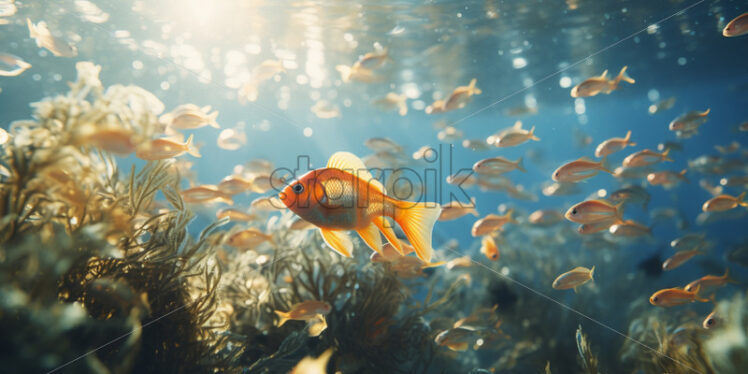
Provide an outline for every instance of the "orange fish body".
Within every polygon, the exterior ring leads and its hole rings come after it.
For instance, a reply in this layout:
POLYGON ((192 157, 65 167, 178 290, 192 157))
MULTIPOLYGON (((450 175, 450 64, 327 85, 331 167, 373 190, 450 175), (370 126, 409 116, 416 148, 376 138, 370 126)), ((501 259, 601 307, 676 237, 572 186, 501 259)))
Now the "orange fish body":
POLYGON ((687 285, 684 289, 689 292, 693 291, 698 288, 703 292, 707 289, 724 286, 728 283, 737 283, 729 277, 729 269, 726 269, 725 274, 721 276, 713 275, 708 275, 704 276, 699 279, 692 282, 687 285))
POLYGON ((584 157, 577 160, 567 163, 563 165, 554 171, 552 178, 555 182, 566 183, 575 183, 594 176, 600 171, 604 171, 611 174, 613 173, 603 166, 604 161, 595 162, 584 157))
POLYGON ((733 209, 739 206, 748 207, 748 202, 743 201, 746 195, 745 191, 736 197, 724 194, 715 197, 709 200, 703 204, 702 209, 705 212, 718 212, 733 209))
POLYGON ((622 203, 618 203, 617 205, 613 205, 603 200, 588 200, 577 204, 570 208, 564 215, 566 219, 573 222, 583 224, 598 223, 596 222, 607 221, 622 222, 622 203))
POLYGON ((677 288, 672 288, 660 290, 654 293, 649 300, 652 305, 663 307, 669 307, 686 304, 696 301, 705 302, 709 302, 710 300, 698 297, 698 288, 691 292, 677 288))
POLYGON ((356 230, 366 244, 377 252, 381 251, 382 245, 380 231, 397 250, 402 252, 402 247, 386 217, 391 218, 400 225, 409 241, 413 246, 418 257, 426 263, 430 262, 433 250, 431 246, 431 234, 433 226, 442 209, 436 204, 410 202, 400 200, 387 196, 381 183, 374 179, 359 158, 348 152, 337 152, 328 161, 327 167, 310 171, 281 191, 279 197, 286 206, 302 218, 318 227, 325 241, 332 249, 345 256, 350 257, 353 245, 344 230, 356 230))
POLYGON ((613 138, 606 140, 598 145, 595 151, 595 156, 599 158, 604 157, 621 150, 628 146, 636 146, 636 143, 630 141, 631 135, 631 131, 628 131, 625 138, 613 138))

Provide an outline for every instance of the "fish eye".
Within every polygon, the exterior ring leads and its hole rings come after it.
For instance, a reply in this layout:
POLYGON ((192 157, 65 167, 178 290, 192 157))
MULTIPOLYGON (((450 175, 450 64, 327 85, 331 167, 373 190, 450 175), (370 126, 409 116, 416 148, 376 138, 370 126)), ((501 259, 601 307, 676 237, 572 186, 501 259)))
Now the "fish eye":
POLYGON ((304 188, 302 184, 298 183, 292 186, 293 193, 299 194, 303 192, 304 190, 304 188))
POLYGON ((655 302, 659 301, 658 300, 658 297, 654 297, 651 299, 655 302))
POLYGON ((577 209, 576 208, 572 210, 572 215, 576 215, 577 213, 577 209))
POLYGON ((708 319, 706 323, 708 324, 706 325, 712 325, 714 323, 714 319, 710 318, 711 319, 708 319))

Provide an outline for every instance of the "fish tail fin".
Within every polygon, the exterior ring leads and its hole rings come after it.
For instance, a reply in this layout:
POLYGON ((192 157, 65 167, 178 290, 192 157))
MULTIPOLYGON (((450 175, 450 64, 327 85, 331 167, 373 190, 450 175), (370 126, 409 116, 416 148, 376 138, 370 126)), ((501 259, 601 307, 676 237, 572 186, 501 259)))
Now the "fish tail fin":
POLYGON ((615 84, 616 86, 621 82, 619 81, 624 81, 628 83, 633 84, 635 83, 635 80, 627 75, 626 74, 627 66, 624 66, 619 73, 615 80, 615 84))
POLYGON ((39 36, 36 27, 28 17, 27 20, 27 24, 29 31, 29 37, 31 38, 35 38, 39 36))
POLYGON ((471 211, 469 212, 472 214, 476 217, 479 217, 479 213, 476 208, 476 199, 475 197, 471 197, 470 200, 472 207, 471 211))
POLYGON ((280 311, 275 311, 275 313, 279 318, 279 320, 277 324, 277 327, 281 327, 284 324, 289 320, 290 320, 290 316, 289 313, 284 312, 280 311))
POLYGON ((519 157, 516 162, 516 165, 517 169, 523 172, 527 172, 528 171, 524 168, 523 161, 523 157, 519 157))
POLYGON ((219 201, 231 206, 234 203, 232 197, 229 195, 225 196, 223 196, 218 199, 219 201))
POLYGON ((668 148, 663 152, 662 152, 661 156, 663 160, 663 161, 667 161, 671 162, 673 161, 669 156, 670 150, 672 149, 668 148))
POLYGON ((199 158, 202 156, 199 152, 199 147, 193 144, 193 139, 194 135, 191 134, 188 138, 185 144, 186 149, 187 153, 195 157, 199 158))
POLYGON ((216 128, 220 128, 220 127, 216 121, 217 117, 219 113, 218 111, 214 111, 214 112, 208 115, 208 124, 212 127, 216 128))
POLYGON ((633 142, 631 142, 631 134, 632 134, 631 130, 629 130, 626 135, 624 139, 625 144, 628 146, 632 147, 637 145, 637 143, 633 142))
POLYGON ((737 204, 744 207, 748 207, 748 202, 745 201, 746 192, 745 191, 738 195, 736 199, 737 204))
POLYGON ((711 109, 709 108, 699 114, 701 117, 705 117, 709 114, 711 109))
POLYGON ((518 222, 514 216, 514 210, 515 209, 511 208, 507 210, 507 214, 508 220, 510 223, 517 224, 518 222))
POLYGON ((350 66, 342 65, 338 65, 337 67, 336 65, 336 70, 340 73, 341 77, 341 80, 345 83, 346 83, 350 82, 350 78, 352 73, 352 69, 350 66))
POLYGON ((682 171, 677 174, 683 179, 681 180, 685 181, 686 183, 690 183, 690 180, 684 175, 687 173, 687 169, 683 169, 682 171))
POLYGON ((610 174, 613 174, 609 167, 609 163, 607 157, 608 156, 604 156, 599 163, 600 165, 600 170, 606 172, 610 174))
POLYGON ((396 203, 396 209, 393 217, 403 230, 408 240, 414 248, 417 256, 424 262, 429 263, 433 254, 432 241, 432 233, 433 227, 439 216, 442 208, 437 204, 433 203, 417 203, 397 200, 396 203))
POLYGON ((624 204, 625 200, 624 200, 615 205, 616 212, 615 215, 616 220, 618 220, 618 222, 623 222, 624 220, 623 221, 624 204))
POLYGON ((594 264, 590 270, 590 280, 594 283, 595 283, 594 279, 594 275, 595 267, 594 264))
POLYGON ((474 78, 470 81, 469 87, 469 91, 471 95, 478 95, 482 93, 482 91, 480 88, 476 87, 477 81, 477 80, 478 79, 474 78))
POLYGON ((729 268, 726 268, 725 273, 723 276, 724 279, 725 277, 725 282, 728 283, 739 283, 738 281, 730 277, 729 272, 729 268))
POLYGON ((529 139, 536 141, 540 141, 540 137, 539 139, 534 133, 535 129, 535 126, 532 126, 529 132, 529 139))
POLYGON ((448 262, 444 261, 440 261, 438 262, 433 262, 427 263, 422 266, 422 269, 438 267, 445 265, 448 262))
POLYGON ((390 222, 387 221, 383 216, 373 218, 373 223, 382 233, 388 241, 401 255, 406 255, 403 251, 402 244, 400 240, 397 237, 390 222))

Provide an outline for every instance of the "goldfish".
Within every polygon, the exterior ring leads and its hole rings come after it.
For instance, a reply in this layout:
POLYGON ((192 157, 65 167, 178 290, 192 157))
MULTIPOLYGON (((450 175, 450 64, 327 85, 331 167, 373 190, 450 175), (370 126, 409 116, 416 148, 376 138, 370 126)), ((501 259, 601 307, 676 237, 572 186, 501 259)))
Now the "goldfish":
POLYGON ((721 326, 722 324, 722 320, 718 315, 716 310, 714 310, 704 319, 702 323, 702 327, 705 329, 709 329, 721 326))
POLYGON ((679 116, 670 122, 669 127, 668 127, 670 131, 677 131, 692 132, 697 131, 700 126, 708 120, 707 116, 710 112, 710 109, 706 109, 706 110, 702 112, 694 111, 687 112, 679 116))
POLYGON ((401 256, 390 262, 390 268, 397 277, 409 279, 425 275, 423 270, 427 268, 442 266, 446 263, 442 261, 438 262, 425 263, 416 257, 410 256, 401 256))
POLYGON ((578 227, 578 232, 583 235, 587 235, 603 231, 608 230, 614 225, 620 222, 620 219, 613 217, 597 221, 583 224, 578 227))
POLYGON ((337 65, 335 68, 339 73, 343 82, 348 83, 352 81, 358 81, 366 83, 372 83, 376 82, 381 79, 375 75, 373 71, 363 68, 344 65, 337 65))
POLYGON ((599 158, 604 157, 619 151, 627 147, 631 147, 636 146, 636 143, 630 141, 631 135, 631 131, 629 130, 624 138, 612 138, 604 141, 597 146, 595 152, 595 156, 599 158))
POLYGON ((503 111, 505 116, 514 116, 533 115, 538 113, 538 109, 537 106, 521 105, 514 107, 508 108, 503 111))
POLYGON ((652 305, 663 307, 669 307, 681 305, 696 301, 705 302, 709 302, 710 300, 698 297, 698 289, 690 292, 677 288, 670 288, 657 291, 651 296, 649 300, 652 305))
POLYGON ((445 101, 443 100, 435 100, 432 104, 428 105, 423 111, 427 114, 435 114, 442 113, 446 112, 445 105, 445 101))
POLYGON ((289 227, 288 225, 289 230, 300 231, 308 230, 313 228, 315 226, 314 225, 298 217, 297 217, 292 221, 290 222, 289 227))
POLYGON ((730 210, 735 208, 739 206, 748 207, 748 202, 745 202, 744 199, 746 195, 746 192, 742 192, 741 194, 736 197, 730 195, 724 194, 717 196, 707 201, 703 204, 702 209, 705 212, 720 212, 730 210))
POLYGON ((186 203, 204 203, 221 202, 232 206, 233 201, 230 195, 226 194, 213 185, 201 185, 203 186, 192 187, 181 192, 182 197, 186 203))
POLYGON ((185 143, 181 143, 169 138, 165 138, 155 139, 138 146, 136 150, 136 157, 141 159, 150 161, 155 160, 160 160, 177 157, 187 153, 195 157, 201 157, 197 147, 193 145, 193 135, 190 135, 185 143))
POLYGON ((513 170, 518 170, 523 172, 527 172, 522 163, 523 159, 520 156, 516 161, 512 161, 500 156, 498 157, 489 158, 478 161, 472 167, 476 173, 486 175, 498 175, 506 173, 513 170))
POLYGON ((477 325, 483 328, 494 326, 498 322, 498 313, 497 315, 498 304, 496 304, 490 308, 479 308, 473 311, 470 316, 458 320, 451 326, 454 328, 465 326, 470 326, 474 327, 477 325))
POLYGON ((383 98, 377 99, 374 103, 375 106, 384 111, 390 111, 397 110, 399 115, 403 116, 407 115, 408 111, 407 102, 407 98, 405 94, 398 94, 393 92, 389 92, 383 98))
POLYGON ((132 130, 115 127, 109 128, 102 128, 94 129, 93 132, 83 136, 82 143, 87 143, 108 152, 124 156, 136 151, 137 145, 132 130))
POLYGON ((244 178, 240 176, 235 175, 231 175, 224 178, 217 186, 218 189, 225 193, 229 195, 234 195, 248 191, 252 189, 253 185, 251 181, 244 178))
POLYGON ((497 147, 510 147, 519 145, 529 140, 540 141, 540 139, 534 133, 535 129, 534 125, 529 131, 522 128, 522 121, 517 121, 512 128, 507 129, 496 135, 487 137, 487 143, 492 144, 497 147))
POLYGON ((27 24, 29 31, 29 36, 35 40, 38 47, 47 49, 54 55, 60 57, 66 57, 71 58, 77 56, 78 52, 76 47, 65 40, 52 35, 45 21, 38 22, 35 26, 29 18, 27 18, 27 24))
POLYGON ((715 149, 722 154, 729 154, 734 153, 740 150, 741 144, 736 141, 734 141, 729 144, 724 146, 720 145, 715 145, 715 149))
POLYGON ((443 108, 444 111, 449 111, 463 108, 469 101, 472 96, 481 94, 483 92, 478 88, 476 87, 477 79, 473 78, 467 86, 459 86, 455 88, 448 98, 444 101, 443 108))
POLYGON ((184 104, 177 107, 170 112, 159 117, 159 121, 174 129, 194 129, 201 128, 205 126, 210 126, 216 128, 220 127, 216 122, 218 111, 211 112, 211 106, 199 107, 193 104, 184 104))
POLYGON ((623 161, 622 166, 625 168, 631 168, 649 166, 664 161, 668 161, 672 162, 672 160, 668 157, 670 149, 666 149, 663 153, 657 153, 648 149, 644 149, 646 150, 638 151, 626 157, 623 161))
POLYGON ((709 243, 705 239, 705 234, 688 234, 671 241, 670 246, 677 251, 690 250, 694 249, 698 249, 706 247, 709 243))
POLYGON ((236 209, 222 209, 216 212, 216 219, 220 220, 221 219, 227 217, 232 221, 241 221, 246 222, 255 220, 258 216, 236 209))
POLYGON ((273 245, 274 241, 271 235, 263 232, 255 228, 249 228, 234 233, 229 236, 226 242, 228 245, 238 249, 251 249, 265 242, 269 242, 273 245))
POLYGON ((418 160, 423 159, 430 160, 435 159, 437 155, 435 150, 432 147, 428 146, 423 146, 413 153, 412 157, 414 160, 418 160))
POLYGON ((451 126, 447 126, 447 127, 443 129, 437 133, 437 137, 440 141, 444 142, 448 142, 450 143, 458 140, 463 137, 463 132, 456 128, 451 126))
POLYGON ((479 215, 476 209, 476 205, 475 198, 471 198, 470 203, 463 203, 459 201, 455 200, 448 203, 442 206, 442 210, 438 219, 440 221, 449 221, 457 219, 462 217, 468 214, 471 214, 478 217, 479 215))
POLYGON ((340 117, 341 115, 339 108, 335 105, 324 99, 316 102, 310 109, 318 118, 323 119, 330 119, 340 117))
POLYGON ((484 236, 500 229, 507 223, 518 223, 512 216, 513 214, 513 209, 509 209, 506 214, 501 216, 493 214, 489 214, 475 222, 471 230, 472 237, 484 236))
POLYGON ((377 43, 375 46, 375 51, 369 52, 359 57, 359 58, 352 66, 357 69, 375 70, 381 67, 388 62, 392 60, 389 55, 388 49, 383 47, 377 43))
POLYGON ((610 80, 606 77, 608 72, 606 69, 600 76, 587 79, 573 87, 570 93, 571 97, 577 98, 582 97, 589 97, 597 95, 601 93, 608 94, 617 89, 621 81, 624 81, 631 84, 635 84, 635 80, 626 75, 627 66, 624 66, 615 79, 610 80))
POLYGON ((456 258, 451 260, 446 263, 446 267, 449 271, 450 270, 457 268, 467 268, 472 266, 473 265, 473 261, 471 257, 469 256, 464 256, 462 257, 456 258))
POLYGON ((553 183, 545 186, 542 190, 543 195, 548 196, 561 196, 577 194, 581 191, 577 184, 570 183, 553 183))
POLYGON ((651 235, 651 228, 632 220, 627 220, 622 222, 613 224, 609 227, 609 231, 612 235, 620 237, 632 237, 632 238, 644 236, 651 235))
POLYGON ((660 185, 666 188, 671 188, 675 186, 682 181, 688 182, 688 180, 685 176, 687 169, 684 169, 678 173, 670 171, 661 171, 649 173, 647 176, 647 181, 652 185, 660 185))
POLYGON ((446 347, 453 351, 466 351, 470 345, 475 343, 479 336, 476 329, 468 326, 461 326, 463 327, 451 328, 441 332, 434 338, 437 345, 446 347))
POLYGON ((561 213, 555 210, 536 210, 528 216, 528 223, 538 226, 549 226, 553 225, 562 221, 564 217, 561 213))
POLYGON ((559 290, 573 289, 576 293, 576 288, 590 281, 594 281, 594 274, 595 266, 589 269, 584 267, 577 267, 569 271, 558 276, 552 283, 552 288, 559 290))
POLYGON ((242 126, 235 128, 231 128, 223 129, 219 134, 217 138, 217 144, 219 148, 226 150, 238 150, 241 146, 245 145, 247 141, 246 134, 244 131, 242 126))
POLYGON ((678 151, 683 151, 684 149, 682 143, 675 142, 671 141, 665 141, 667 142, 660 143, 658 144, 657 149, 662 152, 666 150, 667 149, 678 151))
POLYGON ((276 310, 275 313, 279 318, 277 327, 281 327, 285 323, 290 320, 297 320, 308 321, 312 319, 317 315, 327 315, 332 310, 332 306, 325 301, 309 300, 292 305, 290 311, 286 312, 276 310))
POLYGON ((368 138, 364 143, 365 146, 376 152, 385 152, 393 154, 397 154, 403 152, 403 147, 392 140, 388 138, 375 138, 368 138))
POLYGON ((698 249, 694 249, 692 250, 684 250, 676 252, 674 255, 667 259, 663 262, 662 267, 664 271, 670 271, 682 265, 695 256, 705 253, 698 249))
POLYGON ((239 91, 238 96, 240 103, 244 105, 247 101, 252 102, 257 100, 259 96, 259 88, 262 83, 271 79, 281 73, 287 72, 281 60, 274 60, 268 59, 253 68, 250 73, 249 78, 242 86, 239 91))
POLYGON ((278 196, 287 207, 302 218, 316 225, 327 245, 340 254, 350 258, 353 247, 351 240, 343 231, 348 230, 355 230, 369 247, 379 252, 382 246, 379 231, 383 233, 389 242, 398 249, 402 249, 393 229, 384 217, 392 218, 403 230, 409 242, 414 246, 417 256, 426 263, 430 262, 433 253, 431 235, 434 224, 440 215, 441 209, 438 204, 409 202, 387 196, 381 183, 372 177, 362 161, 353 154, 346 152, 337 152, 331 156, 326 167, 310 171, 284 188, 278 196))
POLYGON ((480 251, 487 258, 492 261, 496 261, 500 258, 500 253, 496 243, 493 237, 488 235, 482 237, 480 251))
POLYGON ((254 199, 250 204, 251 208, 255 210, 262 211, 273 211, 280 210, 285 208, 285 206, 281 200, 276 196, 268 196, 254 199))
POLYGON ((736 17, 726 24, 721 34, 726 37, 735 37, 744 35, 748 33, 748 11, 736 17))
POLYGON ((621 202, 615 205, 603 200, 587 200, 570 207, 565 214, 566 219, 575 223, 586 224, 613 219, 614 220, 622 221, 622 215, 623 211, 621 202))
MULTIPOLYGON (((719 182, 721 186, 730 187, 739 187, 748 188, 748 176, 744 175, 742 176, 736 176, 721 178, 719 182)), ((0 141, 0 144, 2 144, 2 141, 0 141)))
POLYGON ((669 109, 673 107, 676 101, 676 97, 669 97, 671 98, 664 99, 656 103, 649 105, 648 110, 649 114, 655 114, 669 109))
POLYGON ((12 55, 4 53, 0 53, 0 76, 9 77, 17 76, 21 74, 25 71, 32 67, 30 64, 24 61, 19 57, 12 55))
POLYGON ((552 173, 552 178, 555 182, 566 183, 575 183, 595 176, 599 171, 603 171, 612 174, 604 165, 605 160, 595 162, 585 157, 583 157, 577 160, 567 163, 561 166, 552 173))
POLYGON ((621 202, 628 203, 640 203, 645 210, 648 205, 650 198, 650 194, 642 187, 638 185, 627 185, 611 193, 609 197, 610 200, 615 203, 621 202))
POLYGON ((723 191, 723 187, 714 185, 712 182, 706 179, 701 179, 699 182, 699 186, 711 195, 716 197, 717 196, 721 195, 723 191))
POLYGON ((475 151, 482 151, 490 149, 488 145, 485 140, 479 139, 464 139, 462 142, 462 146, 467 149, 469 149, 475 151))
POLYGON ((714 275, 707 275, 689 283, 683 288, 690 293, 698 288, 702 292, 718 287, 722 287, 728 283, 738 283, 729 277, 729 269, 726 269, 724 274, 720 276, 714 275))

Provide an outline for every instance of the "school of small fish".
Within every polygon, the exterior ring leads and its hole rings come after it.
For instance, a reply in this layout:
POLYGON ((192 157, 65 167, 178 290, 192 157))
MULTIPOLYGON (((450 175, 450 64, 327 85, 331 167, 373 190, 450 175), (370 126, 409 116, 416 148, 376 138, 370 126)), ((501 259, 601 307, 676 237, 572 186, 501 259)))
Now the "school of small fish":
MULTIPOLYGON (((427 268, 467 274, 485 260, 512 268, 505 250, 507 229, 553 230, 572 222, 576 230, 553 231, 557 241, 577 238, 588 248, 612 247, 638 240, 652 247, 669 247, 659 267, 666 272, 679 272, 689 262, 712 257, 707 236, 688 232, 664 245, 652 232, 656 224, 688 221, 680 210, 660 206, 650 211, 651 191, 663 189, 676 195, 681 185, 698 182, 709 197, 687 196, 682 202, 702 212, 694 220, 700 224, 743 217, 748 206, 748 151, 737 141, 711 145, 720 155, 705 155, 687 161, 688 168, 671 168, 673 160, 684 161, 682 150, 708 134, 725 131, 726 125, 712 124, 708 96, 701 106, 663 120, 662 115, 677 105, 675 96, 652 102, 646 109, 654 126, 660 126, 672 136, 651 149, 639 145, 653 142, 651 134, 623 131, 610 139, 599 139, 594 149, 568 161, 554 159, 552 173, 538 167, 537 153, 556 134, 528 119, 507 121, 501 117, 485 131, 486 137, 466 139, 462 124, 439 121, 414 151, 390 138, 372 137, 363 144, 374 153, 360 156, 343 150, 329 149, 327 163, 300 176, 278 175, 273 161, 253 159, 233 167, 233 173, 208 184, 198 184, 190 162, 202 156, 193 130, 213 131, 219 149, 233 151, 246 149, 254 130, 241 123, 231 126, 219 126, 219 111, 206 104, 181 104, 153 119, 160 131, 147 138, 136 130, 110 126, 108 121, 124 121, 128 119, 93 118, 79 142, 116 155, 150 161, 180 158, 171 165, 174 172, 188 179, 190 186, 179 191, 184 202, 236 223, 222 241, 236 252, 274 248, 278 234, 262 226, 269 214, 296 215, 286 229, 318 236, 334 253, 350 258, 366 247, 371 264, 384 264, 402 279, 423 278, 427 268), (411 182, 407 187, 396 178, 381 179, 370 171, 383 167, 420 165, 442 156, 436 143, 428 144, 428 139, 463 146, 459 148, 482 156, 481 160, 465 167, 466 172, 444 176, 443 182, 462 189, 505 194, 507 199, 499 207, 483 205, 474 196, 462 196, 443 203, 416 200, 428 186, 411 182), (460 225, 463 234, 476 238, 472 247, 484 257, 456 256, 433 245, 440 224, 460 225), (546 206, 528 213, 512 205, 518 201, 536 202, 582 194, 599 181, 614 182, 617 186, 612 192, 600 189, 569 206, 546 206), (522 185, 514 182, 527 175, 543 175, 543 186, 522 185), (649 222, 634 221, 627 212, 632 206, 648 213, 649 222), (526 150, 525 154, 512 160, 503 153, 509 148, 526 150), (256 194, 248 205, 239 201, 250 194, 256 194), (364 245, 359 245, 349 233, 354 232, 364 245)), ((417 110, 407 92, 387 91, 366 103, 396 118, 424 114, 437 117, 447 112, 480 110, 474 101, 487 96, 476 78, 455 82, 428 104, 417 110)), ((464 351, 501 336, 497 307, 476 310, 434 337, 434 343, 453 351, 464 351)), ((716 302, 715 290, 735 283, 728 266, 722 274, 693 274, 693 282, 644 293, 652 306, 667 308, 699 302, 716 302)), ((334 67, 341 85, 388 83, 389 76, 382 71, 396 63, 397 53, 377 43, 354 61, 342 61, 334 67)), ((580 263, 562 268, 552 265, 557 276, 546 278, 544 293, 591 292, 600 283, 618 281, 606 277, 605 264, 580 263)), ((585 100, 588 106, 637 84, 625 65, 615 75, 605 69, 599 76, 577 77, 565 100, 585 100)), ((243 104, 256 102, 291 70, 282 59, 268 59, 251 68, 237 87, 236 99, 243 104)), ((76 58, 85 44, 68 38, 64 30, 52 30, 45 21, 26 18, 29 37, 37 47, 61 58, 76 58)), ((278 327, 295 320, 308 324, 311 337, 321 335, 328 326, 325 317, 335 307, 323 301, 309 300, 275 312, 278 327)), ((313 97, 313 105, 304 109, 322 121, 344 118, 347 106, 327 97, 313 97)), ((19 56, 0 52, 0 77, 16 77, 36 68, 19 56)), ((106 23, 110 15, 88 1, 74 1, 81 18, 93 24, 106 23)), ((305 357, 292 373, 323 373, 333 351, 327 351, 317 358, 305 357)), ((748 12, 727 22, 721 34, 731 39, 748 34, 748 12)), ((534 102, 504 109, 506 117, 531 116, 544 111, 534 102)), ((721 320, 715 311, 696 322, 709 330, 719 325, 721 320)), ((595 139, 574 128, 578 145, 594 144, 595 139)), ((727 262, 748 261, 746 253, 732 253, 727 262)), ((9 133, 0 128, 0 146, 10 140, 9 133)), ((738 132, 748 131, 748 121, 737 127, 738 132)))

